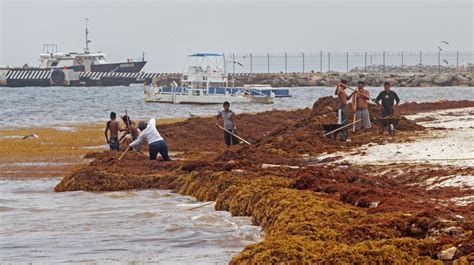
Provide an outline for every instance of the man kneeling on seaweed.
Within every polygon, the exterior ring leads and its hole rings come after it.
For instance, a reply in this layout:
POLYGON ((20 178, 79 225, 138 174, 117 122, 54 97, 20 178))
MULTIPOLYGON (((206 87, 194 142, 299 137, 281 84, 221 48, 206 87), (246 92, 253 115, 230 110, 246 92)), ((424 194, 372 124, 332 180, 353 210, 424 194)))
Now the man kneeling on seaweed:
POLYGON ((110 118, 111 120, 106 123, 105 136, 107 143, 109 144, 110 150, 119 151, 120 149, 118 137, 119 131, 119 123, 116 119, 116 115, 115 111, 110 113, 110 118), (110 131, 110 137, 109 139, 108 131, 110 131))
POLYGON ((134 147, 140 144, 145 139, 149 145, 149 160, 156 160, 158 152, 164 161, 170 161, 171 159, 169 158, 167 145, 165 141, 159 133, 155 125, 155 118, 148 120, 148 123, 141 121, 138 126, 141 132, 136 140, 129 144, 129 147, 134 147))
POLYGON ((382 101, 382 108, 381 112, 382 118, 393 116, 394 112, 394 107, 398 106, 400 100, 397 94, 393 91, 391 91, 391 85, 389 82, 385 82, 384 85, 384 91, 380 92, 376 99, 376 103, 379 107, 380 105, 380 101, 382 101))
POLYGON ((237 128, 235 120, 235 114, 234 112, 230 110, 230 103, 226 101, 223 105, 224 110, 219 112, 217 116, 217 121, 216 125, 219 126, 219 121, 221 117, 222 117, 224 125, 224 135, 225 143, 229 149, 231 145, 235 145, 240 143, 239 139, 235 136, 237 133, 237 128))

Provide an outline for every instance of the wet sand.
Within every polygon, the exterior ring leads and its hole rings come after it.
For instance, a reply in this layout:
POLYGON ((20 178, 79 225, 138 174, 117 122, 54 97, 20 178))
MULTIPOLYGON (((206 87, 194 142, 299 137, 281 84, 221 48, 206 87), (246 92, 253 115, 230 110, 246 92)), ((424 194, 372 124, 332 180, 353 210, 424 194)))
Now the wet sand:
MULTIPOLYGON (((84 159, 84 155, 92 151, 103 151, 109 149, 104 134, 105 124, 97 124, 90 124, 44 127, 14 128, 0 130, 0 153, 5 154, 0 157, 0 178, 32 178, 55 177, 64 177, 66 173, 81 165, 86 164, 90 160, 84 159), (33 134, 37 134, 38 138, 32 137, 25 139, 22 137, 33 134)), ((161 125, 174 123, 185 119, 175 118, 177 119, 159 119, 157 123, 161 125)))

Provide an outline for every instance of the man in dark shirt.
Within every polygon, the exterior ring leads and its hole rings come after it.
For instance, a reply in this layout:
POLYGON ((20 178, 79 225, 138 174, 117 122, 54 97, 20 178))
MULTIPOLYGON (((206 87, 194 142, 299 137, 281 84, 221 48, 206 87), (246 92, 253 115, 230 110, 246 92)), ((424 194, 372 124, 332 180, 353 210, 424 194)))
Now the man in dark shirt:
POLYGON ((389 82, 385 82, 384 85, 384 91, 380 92, 376 99, 376 103, 379 107, 380 105, 380 99, 382 102, 382 117, 392 116, 394 113, 394 107, 398 106, 400 100, 397 94, 393 91, 391 91, 391 85, 389 82))

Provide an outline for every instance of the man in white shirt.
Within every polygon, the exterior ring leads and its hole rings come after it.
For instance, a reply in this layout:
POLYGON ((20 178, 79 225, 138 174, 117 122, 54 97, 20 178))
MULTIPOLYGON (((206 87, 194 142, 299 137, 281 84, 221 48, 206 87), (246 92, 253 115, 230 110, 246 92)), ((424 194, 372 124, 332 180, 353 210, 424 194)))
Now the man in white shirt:
POLYGON ((166 143, 157 130, 155 124, 155 118, 148 120, 148 123, 141 121, 138 126, 141 132, 136 140, 129 144, 129 147, 133 147, 139 145, 145 139, 149 145, 149 160, 156 160, 158 152, 164 161, 170 161, 168 153, 168 149, 166 143))

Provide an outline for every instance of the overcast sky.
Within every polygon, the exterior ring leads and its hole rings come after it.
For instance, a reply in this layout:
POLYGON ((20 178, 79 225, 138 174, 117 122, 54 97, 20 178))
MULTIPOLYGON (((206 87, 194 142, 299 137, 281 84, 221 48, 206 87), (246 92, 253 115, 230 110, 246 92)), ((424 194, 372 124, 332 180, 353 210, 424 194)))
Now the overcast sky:
POLYGON ((143 50, 149 63, 144 70, 151 72, 182 71, 185 55, 196 52, 217 52, 221 53, 264 52, 369 51, 435 51, 440 40, 447 40, 450 44, 448 50, 473 50, 473 22, 474 13, 473 0, 435 1, 357 1, 353 0, 319 1, 270 1, 266 0, 216 1, 160 1, 64 0, 60 1, 24 0, 0 0, 1 21, 0 34, 0 65, 10 65, 19 66, 24 64, 37 65, 43 43, 56 43, 61 51, 81 51, 84 46, 84 18, 89 18, 91 51, 105 51, 110 62, 122 61, 128 58, 139 58, 143 50))

